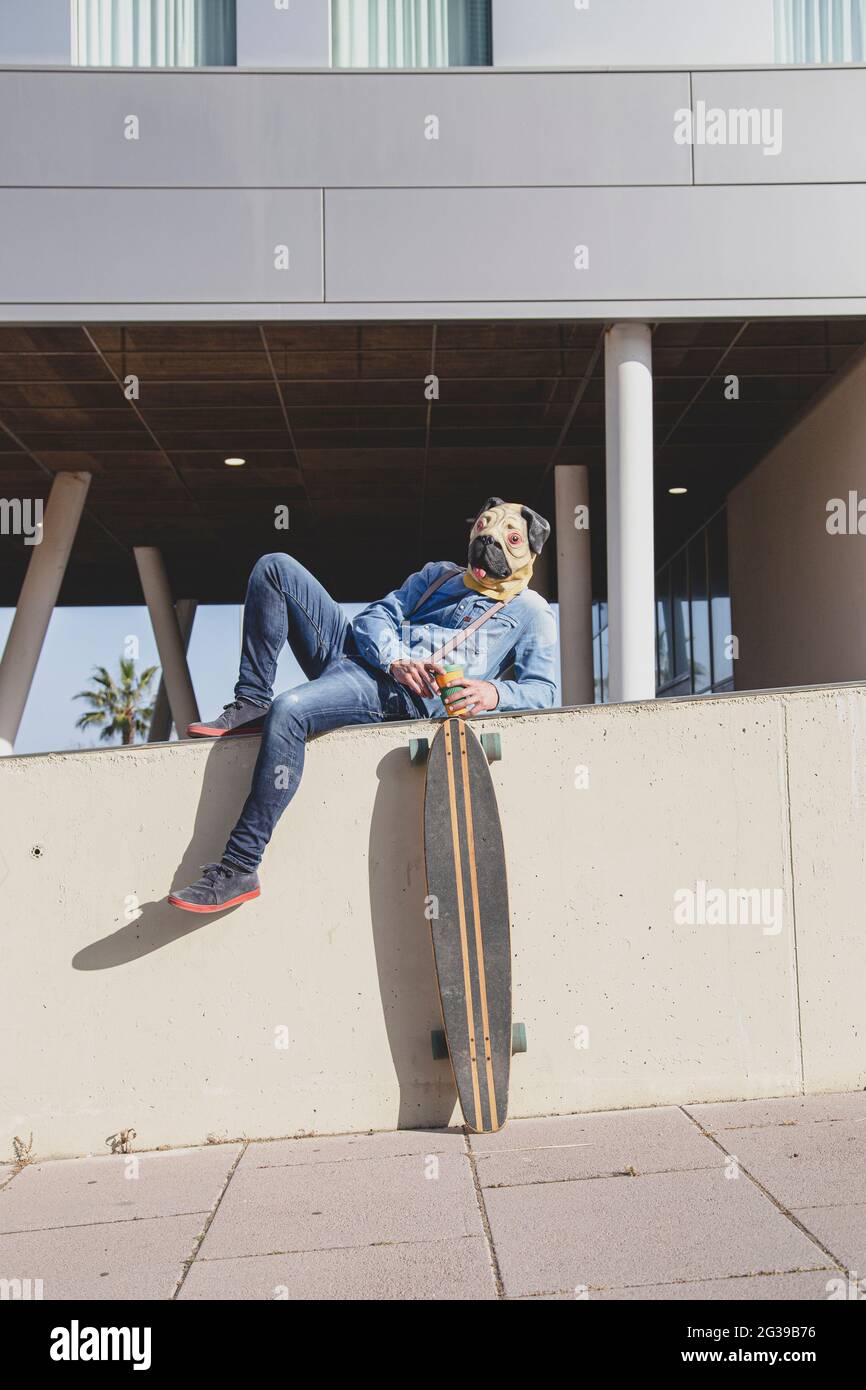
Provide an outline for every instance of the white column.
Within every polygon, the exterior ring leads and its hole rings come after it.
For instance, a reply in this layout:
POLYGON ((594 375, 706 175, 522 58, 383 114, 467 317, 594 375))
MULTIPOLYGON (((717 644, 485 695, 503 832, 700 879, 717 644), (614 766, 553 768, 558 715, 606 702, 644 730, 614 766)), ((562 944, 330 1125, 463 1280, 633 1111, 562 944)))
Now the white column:
POLYGON ((555 491, 557 588, 559 612, 562 701, 564 705, 592 704, 594 699, 592 636, 592 582, 589 519, 589 479, 587 466, 579 465, 557 465, 554 471, 555 491))
POLYGON ((605 336, 605 391, 609 655, 609 685, 611 702, 655 698, 655 619, 653 505, 653 432, 651 334, 648 325, 623 323, 610 327, 605 336))
POLYGON ((199 714, 180 629, 172 600, 168 579, 160 551, 152 547, 134 547, 134 554, 157 645, 172 717, 180 738, 184 738, 188 724, 199 721, 199 714))
MULTIPOLYGON (((154 705, 154 710, 148 733, 148 743, 167 741, 171 733, 172 719, 164 677, 161 675, 154 705)), ((197 604, 195 600, 181 598, 175 605, 175 611, 185 654, 188 650, 197 604)))
POLYGON ((62 472, 55 476, 44 512, 41 541, 33 547, 0 665, 0 755, 9 755, 13 749, 47 630, 61 586, 91 480, 91 474, 86 472, 62 472))

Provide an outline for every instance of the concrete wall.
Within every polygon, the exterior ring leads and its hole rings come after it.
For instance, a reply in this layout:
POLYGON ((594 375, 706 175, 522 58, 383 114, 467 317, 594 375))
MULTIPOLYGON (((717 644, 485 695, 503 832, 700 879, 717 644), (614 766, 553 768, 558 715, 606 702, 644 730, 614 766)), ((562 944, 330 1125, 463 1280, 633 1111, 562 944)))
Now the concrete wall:
POLYGON ((773 0, 625 0, 499 0, 492 0, 494 64, 507 66, 558 65, 637 66, 759 64, 773 61, 773 0))
MULTIPOLYGON (((13 1136, 30 1137, 37 1156, 104 1151, 106 1137, 132 1125, 142 1147, 222 1138, 447 1124, 455 1115, 449 1068, 430 1059, 429 1031, 439 1023, 428 931, 420 826, 424 773, 407 762, 407 725, 337 731, 310 743, 304 785, 280 825, 264 865, 262 898, 217 920, 167 908, 163 897, 219 852, 244 797, 258 741, 199 743, 7 759, 0 762, 2 937, 0 1159, 10 1156, 13 1136), (274 1047, 282 1025, 291 1047, 274 1047)), ((503 733, 504 761, 494 767, 508 856, 512 900, 515 1016, 527 1024, 530 1051, 514 1060, 512 1116, 863 1087, 866 1083, 862 990, 866 956, 861 907, 866 893, 866 687, 575 709, 490 720, 503 733), (779 890, 780 926, 676 924, 674 895, 701 880, 713 888, 779 890)))
POLYGON ((565 317, 713 318, 866 313, 866 261, 852 229, 866 225, 866 85, 863 68, 693 72, 332 72, 0 70, 0 127, 15 134, 0 144, 0 207, 5 253, 0 264, 0 321, 266 319, 565 317), (782 113, 768 133, 774 155, 752 144, 690 145, 676 142, 677 113, 699 103, 782 113), (274 246, 287 243, 298 273, 273 270, 274 246), (137 139, 126 139, 132 115, 138 120, 137 139), (586 245, 588 266, 574 254, 586 245))
POLYGON ((849 494, 854 492, 854 527, 858 526, 857 503, 863 499, 866 514, 866 358, 860 358, 729 496, 727 507, 733 630, 740 644, 735 670, 736 687, 743 689, 866 679, 866 515, 862 517, 863 534, 828 534, 828 501, 839 498, 851 512, 849 494))

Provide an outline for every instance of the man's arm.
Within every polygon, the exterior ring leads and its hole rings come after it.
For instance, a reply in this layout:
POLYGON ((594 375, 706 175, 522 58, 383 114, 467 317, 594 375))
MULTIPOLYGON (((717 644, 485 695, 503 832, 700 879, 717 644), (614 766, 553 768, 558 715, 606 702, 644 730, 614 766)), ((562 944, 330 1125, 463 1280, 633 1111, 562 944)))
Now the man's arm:
POLYGON ((547 603, 540 607, 519 637, 514 649, 513 665, 516 679, 490 681, 500 696, 496 709, 505 712, 553 707, 556 696, 556 661, 557 647, 555 618, 547 603))
POLYGON ((381 600, 371 604, 351 621, 360 654, 369 664, 387 672, 394 661, 412 661, 408 630, 404 631, 404 623, 441 567, 439 562, 430 562, 421 571, 411 574, 401 587, 391 592, 381 600))

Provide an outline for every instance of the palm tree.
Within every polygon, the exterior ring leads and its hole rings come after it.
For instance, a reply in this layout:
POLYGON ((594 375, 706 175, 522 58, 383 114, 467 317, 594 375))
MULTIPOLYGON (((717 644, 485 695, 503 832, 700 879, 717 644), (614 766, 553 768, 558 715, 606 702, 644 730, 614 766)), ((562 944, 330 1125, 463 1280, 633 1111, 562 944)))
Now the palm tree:
POLYGON ((119 732, 123 746, 133 744, 136 734, 142 735, 146 733, 153 714, 153 705, 143 703, 149 697, 149 687, 158 668, 154 666, 143 670, 137 677, 134 659, 121 657, 119 682, 115 680, 104 666, 94 668, 93 678, 97 689, 81 691, 72 698, 88 700, 92 708, 75 722, 77 728, 101 727, 100 740, 108 742, 119 732))

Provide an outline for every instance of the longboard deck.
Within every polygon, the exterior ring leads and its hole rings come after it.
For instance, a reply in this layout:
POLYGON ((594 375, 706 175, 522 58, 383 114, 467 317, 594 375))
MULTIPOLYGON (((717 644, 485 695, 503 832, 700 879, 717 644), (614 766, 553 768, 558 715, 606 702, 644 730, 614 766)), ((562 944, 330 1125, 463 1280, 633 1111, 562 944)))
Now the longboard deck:
POLYGON ((425 856, 428 894, 434 898, 436 915, 431 916, 433 949, 445 1031, 459 1100, 467 1126, 478 1133, 499 1130, 507 1116, 512 1030, 510 921, 504 849, 494 787, 483 748, 464 719, 447 718, 433 741, 428 761, 424 808, 425 856))

